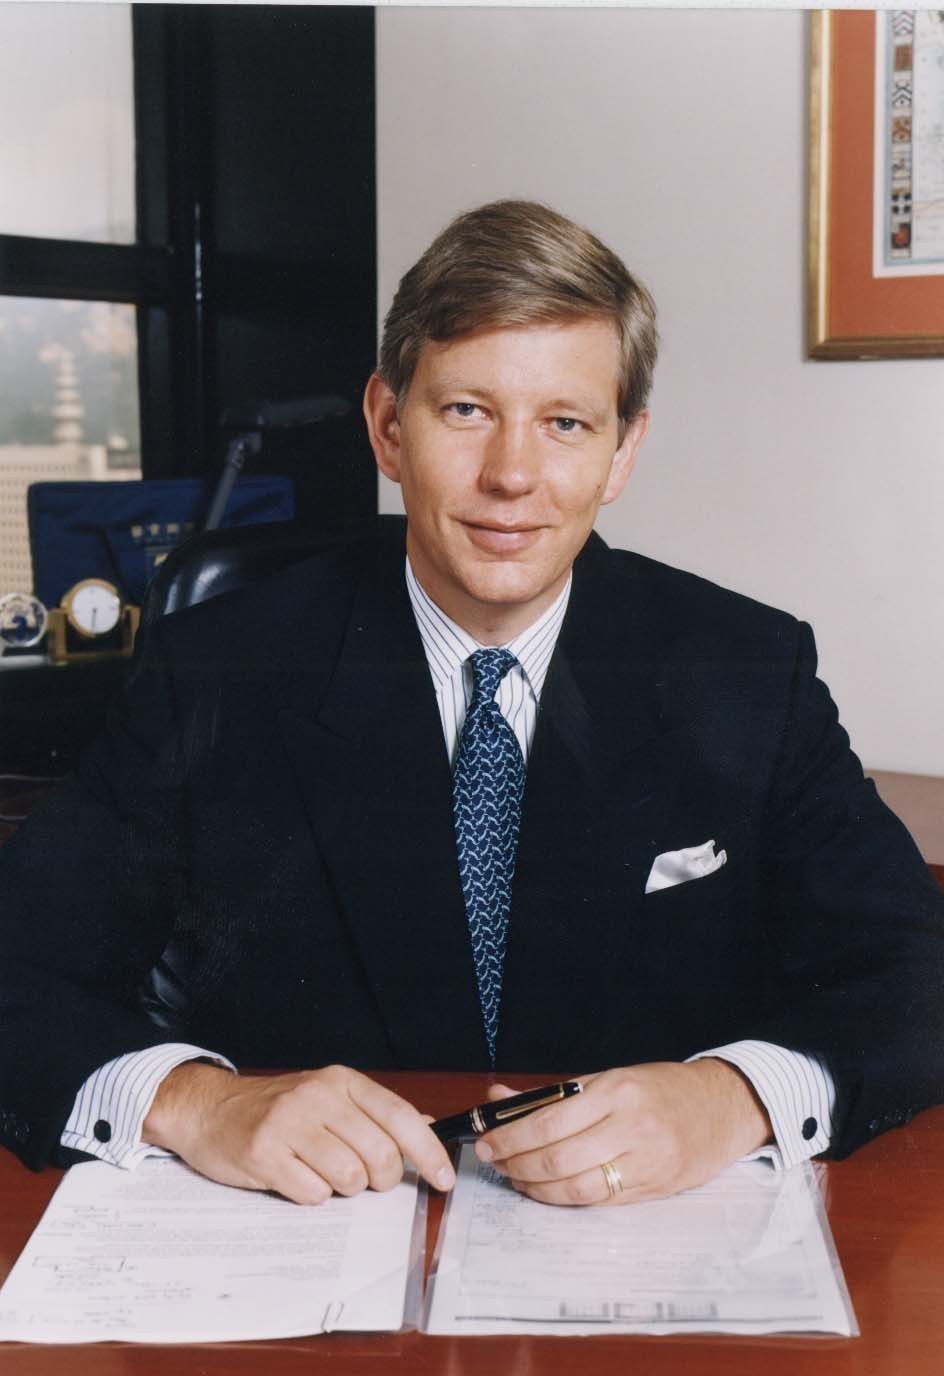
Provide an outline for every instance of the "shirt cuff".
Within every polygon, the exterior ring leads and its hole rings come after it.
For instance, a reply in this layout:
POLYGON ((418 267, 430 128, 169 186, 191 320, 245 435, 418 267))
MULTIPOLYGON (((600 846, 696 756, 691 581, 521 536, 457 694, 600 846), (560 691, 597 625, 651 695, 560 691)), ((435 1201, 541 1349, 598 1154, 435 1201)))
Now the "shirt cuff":
POLYGON ((710 1057, 724 1060, 737 1067, 750 1081, 770 1118, 776 1145, 762 1146, 742 1159, 768 1158, 776 1169, 786 1169, 825 1151, 829 1146, 833 1131, 833 1114, 836 1096, 835 1086, 829 1069, 820 1058, 763 1041, 744 1040, 690 1056, 689 1061, 710 1057))
POLYGON ((81 1086, 60 1139, 62 1146, 78 1150, 125 1169, 134 1169, 146 1157, 173 1155, 163 1149, 141 1141, 142 1126, 161 1081, 178 1065, 189 1060, 203 1058, 236 1073, 236 1067, 223 1056, 188 1044, 165 1043, 143 1051, 123 1055, 98 1068, 81 1086))

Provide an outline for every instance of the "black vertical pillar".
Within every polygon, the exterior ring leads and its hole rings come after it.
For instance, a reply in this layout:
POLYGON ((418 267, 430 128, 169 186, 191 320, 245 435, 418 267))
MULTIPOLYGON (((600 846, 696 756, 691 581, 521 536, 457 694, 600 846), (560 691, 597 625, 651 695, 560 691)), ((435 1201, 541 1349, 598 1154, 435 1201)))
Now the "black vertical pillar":
POLYGON ((144 463, 147 476, 218 472, 227 441, 219 417, 229 407, 333 393, 351 402, 348 417, 268 437, 252 471, 287 473, 295 480, 299 520, 326 530, 365 519, 376 507, 376 477, 358 409, 363 385, 376 359, 376 270, 373 10, 365 8, 270 6, 145 6, 135 7, 139 157, 139 231, 146 242, 171 246, 173 293, 167 305, 147 306, 139 313, 144 463))

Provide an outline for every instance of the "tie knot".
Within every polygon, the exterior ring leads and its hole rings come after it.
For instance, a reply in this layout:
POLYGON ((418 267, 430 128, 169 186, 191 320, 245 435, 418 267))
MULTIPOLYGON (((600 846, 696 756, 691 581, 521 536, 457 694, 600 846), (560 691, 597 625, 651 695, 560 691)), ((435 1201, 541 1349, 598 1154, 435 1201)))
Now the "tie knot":
POLYGON ((473 676, 473 700, 471 706, 482 701, 488 702, 493 698, 500 682, 509 669, 518 662, 513 654, 506 649, 488 648, 475 651, 470 658, 473 676))

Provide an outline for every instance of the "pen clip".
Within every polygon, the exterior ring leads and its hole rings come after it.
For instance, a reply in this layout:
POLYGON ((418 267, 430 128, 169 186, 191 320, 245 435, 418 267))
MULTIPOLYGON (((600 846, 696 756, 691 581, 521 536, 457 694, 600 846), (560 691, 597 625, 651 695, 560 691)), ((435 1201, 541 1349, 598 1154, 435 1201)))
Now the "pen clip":
POLYGON ((532 1100, 526 1104, 521 1104, 505 1109, 496 1106, 494 1117, 497 1124, 506 1121, 510 1121, 520 1116, 526 1115, 540 1108, 560 1101, 566 1097, 562 1087, 558 1087, 555 1091, 541 1099, 532 1100))

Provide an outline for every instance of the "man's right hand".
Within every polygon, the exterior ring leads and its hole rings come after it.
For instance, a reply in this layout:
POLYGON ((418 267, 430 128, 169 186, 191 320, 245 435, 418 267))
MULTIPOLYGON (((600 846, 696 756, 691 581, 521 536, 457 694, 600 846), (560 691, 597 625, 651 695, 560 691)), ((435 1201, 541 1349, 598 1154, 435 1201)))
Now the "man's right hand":
POLYGON ((161 1084, 143 1124, 142 1140, 174 1152, 200 1173, 222 1183, 251 1189, 272 1190, 298 1203, 318 1204, 335 1192, 349 1197, 370 1186, 377 1191, 392 1188, 402 1177, 404 1155, 414 1162, 421 1175, 435 1188, 447 1190, 456 1182, 447 1152, 428 1127, 427 1120, 406 1101, 355 1070, 338 1064, 313 1071, 267 1076, 236 1076, 221 1068, 193 1061, 175 1067, 161 1084))

